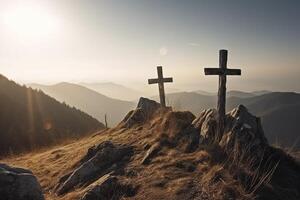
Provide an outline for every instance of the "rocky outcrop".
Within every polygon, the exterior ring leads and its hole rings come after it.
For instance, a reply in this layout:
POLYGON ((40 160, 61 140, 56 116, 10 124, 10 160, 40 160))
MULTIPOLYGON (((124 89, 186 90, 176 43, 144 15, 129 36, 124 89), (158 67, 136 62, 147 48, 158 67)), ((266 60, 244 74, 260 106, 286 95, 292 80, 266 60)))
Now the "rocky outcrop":
POLYGON ((266 147, 269 146, 262 127, 260 118, 257 117, 248 112, 247 107, 240 105, 227 114, 226 119, 225 132, 222 137, 221 141, 219 143, 221 147, 228 151, 233 149, 239 152, 251 152, 252 156, 256 155, 258 157, 263 154, 266 147))
POLYGON ((201 143, 206 143, 213 142, 215 141, 217 130, 216 132, 217 124, 217 111, 214 109, 207 109, 200 113, 200 114, 192 123, 194 127, 200 131, 200 135, 201 143))
POLYGON ((7 200, 42 200, 44 199, 41 187, 36 178, 32 173, 32 172, 26 169, 18 168, 14 168, 9 166, 5 164, 0 164, 0 199, 7 200))
POLYGON ((61 178, 57 187, 57 194, 61 195, 67 192, 71 189, 78 185, 82 185, 88 182, 95 180, 102 175, 108 171, 112 171, 116 168, 118 164, 122 164, 124 161, 129 159, 132 154, 132 148, 127 146, 116 145, 108 141, 107 141, 100 144, 89 149, 87 155, 83 158, 81 162, 82 164, 71 173, 61 178))
POLYGON ((225 132, 220 136, 216 137, 217 119, 217 113, 215 109, 209 109, 202 112, 198 118, 193 121, 193 126, 200 131, 200 139, 202 143, 217 143, 228 152, 234 150, 237 152, 245 152, 246 149, 249 152, 254 152, 259 155, 262 155, 265 148, 268 144, 267 139, 265 138, 260 119, 254 116, 248 112, 247 108, 240 104, 239 106, 228 113, 226 115, 225 132))
POLYGON ((105 200, 110 200, 112 199, 117 200, 124 196, 130 196, 134 194, 134 188, 129 185, 123 184, 121 184, 116 176, 112 176, 111 174, 106 174, 89 186, 88 187, 84 195, 80 200, 100 200, 98 199, 105 200))
MULTIPOLYGON (((120 124, 122 127, 131 128, 132 126, 141 124, 151 118, 154 113, 160 108, 161 108, 161 105, 155 101, 145 98, 141 97, 139 100, 138 104, 136 109, 129 112, 125 117, 120 124)), ((163 108, 166 109, 171 109, 169 108, 163 108)))

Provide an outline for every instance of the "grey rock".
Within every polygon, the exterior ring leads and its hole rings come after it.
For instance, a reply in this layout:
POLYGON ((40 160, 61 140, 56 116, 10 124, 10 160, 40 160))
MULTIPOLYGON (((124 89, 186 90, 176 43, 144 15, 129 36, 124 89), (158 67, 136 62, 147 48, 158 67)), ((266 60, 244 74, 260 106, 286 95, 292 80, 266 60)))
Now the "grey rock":
MULTIPOLYGON (((151 118, 154 113, 160 108, 161 108, 161 105, 155 101, 145 98, 141 97, 139 100, 138 104, 136 109, 129 112, 125 117, 120 124, 120 125, 124 127, 129 128, 133 127, 135 125, 141 124, 150 118, 151 118)), ((167 109, 171 109, 169 108, 164 108, 167 109)))
POLYGON ((11 200, 44 200, 42 189, 36 178, 32 173, 32 172, 26 169, 18 168, 14 168, 9 166, 5 164, 0 164, 0 199, 11 200))
POLYGON ((257 157, 263 154, 264 150, 268 146, 268 142, 264 134, 260 118, 257 117, 248 112, 247 108, 243 105, 239 105, 238 107, 234 109, 226 115, 226 120, 225 131, 220 142, 219 141, 220 146, 224 148, 227 152, 233 150, 239 153, 246 152, 257 155, 257 157))
POLYGON ((78 185, 82 185, 102 175, 108 169, 124 159, 124 157, 130 157, 132 153, 132 148, 125 146, 118 146, 108 141, 102 143, 95 147, 92 147, 87 155, 83 160, 84 162, 71 173, 61 178, 58 185, 56 190, 58 195, 64 194, 73 188, 78 185))
POLYGON ((137 107, 138 108, 140 108, 145 113, 148 115, 150 115, 154 113, 157 109, 161 107, 161 105, 155 101, 153 100, 148 99, 143 97, 142 96, 139 100, 137 107))
POLYGON ((192 123, 193 126, 200 131, 200 137, 201 143, 215 142, 216 135, 217 131, 216 132, 217 124, 217 111, 214 109, 207 109, 200 113, 199 117, 196 118, 192 123))
POLYGON ((267 140, 264 134, 261 123, 260 118, 256 117, 250 113, 248 111, 246 107, 240 104, 239 106, 226 114, 226 119, 225 130, 220 137, 216 137, 217 119, 217 113, 215 109, 211 109, 205 110, 200 114, 200 116, 193 121, 193 126, 199 130, 202 143, 209 143, 207 142, 217 143, 229 153, 233 152, 252 152, 256 154, 262 155, 265 148, 268 144, 267 140))

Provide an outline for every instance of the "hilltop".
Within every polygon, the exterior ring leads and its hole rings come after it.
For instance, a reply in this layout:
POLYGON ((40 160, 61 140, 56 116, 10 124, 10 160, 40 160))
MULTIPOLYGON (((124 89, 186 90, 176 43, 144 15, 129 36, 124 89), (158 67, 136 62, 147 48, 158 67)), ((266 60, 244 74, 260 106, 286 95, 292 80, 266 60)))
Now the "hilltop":
POLYGON ((58 143, 67 139, 77 138, 88 134, 97 130, 103 129, 104 125, 89 115, 75 108, 59 102, 40 91, 34 90, 25 86, 21 86, 1 75, 0 76, 0 131, 0 155, 23 152, 58 143))
POLYGON ((141 98, 136 109, 129 112, 121 122, 114 128, 95 133, 93 136, 39 153, 32 153, 18 157, 8 158, 0 161, 10 165, 28 168, 36 175, 43 189, 47 199, 63 200, 76 199, 86 200, 103 199, 222 199, 245 199, 282 200, 286 199, 295 200, 300 198, 300 165, 292 156, 277 148, 270 146, 264 134, 259 118, 249 113, 246 107, 240 105, 227 113, 225 133, 221 135, 216 135, 216 112, 213 108, 205 110, 197 117, 187 111, 174 111, 170 108, 161 108, 159 104, 154 101, 141 98))

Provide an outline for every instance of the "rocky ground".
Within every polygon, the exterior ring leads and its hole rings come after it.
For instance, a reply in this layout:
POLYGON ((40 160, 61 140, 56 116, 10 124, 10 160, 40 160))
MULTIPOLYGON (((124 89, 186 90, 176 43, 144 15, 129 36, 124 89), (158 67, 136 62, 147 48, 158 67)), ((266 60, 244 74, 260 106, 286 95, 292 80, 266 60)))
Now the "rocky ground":
MULTIPOLYGON (((264 135, 259 118, 250 114, 244 106, 239 106, 226 115, 226 127, 223 135, 216 135, 216 113, 214 109, 205 110, 197 118, 191 112, 176 112, 169 108, 160 108, 160 104, 142 97, 136 109, 130 112, 117 127, 97 133, 90 137, 48 150, 4 159, 0 162, 15 166, 30 169, 40 182, 35 181, 30 171, 25 171, 20 174, 29 176, 35 190, 40 191, 39 182, 46 199, 78 199, 82 200, 111 199, 225 199, 283 199, 300 199, 300 165, 294 158, 281 149, 270 146, 264 135)), ((0 194, 10 194, 10 190, 17 191, 24 188, 22 184, 17 184, 17 178, 10 182, 4 182, 2 177, 7 177, 9 173, 19 176, 13 169, 0 165, 0 194)), ((38 191, 32 200, 41 198, 38 191)), ((21 198, 10 196, 7 200, 21 198)), ((28 195, 33 192, 28 190, 28 195)))

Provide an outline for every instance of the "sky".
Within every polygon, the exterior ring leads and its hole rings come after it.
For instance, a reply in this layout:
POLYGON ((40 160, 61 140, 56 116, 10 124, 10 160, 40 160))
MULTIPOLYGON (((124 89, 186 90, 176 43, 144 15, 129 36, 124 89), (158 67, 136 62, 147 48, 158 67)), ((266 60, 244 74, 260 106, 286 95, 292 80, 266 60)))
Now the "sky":
POLYGON ((218 67, 218 50, 223 49, 229 50, 228 61, 228 68, 240 68, 243 76, 237 77, 229 77, 227 88, 248 91, 260 90, 287 91, 295 91, 300 92, 300 0, 294 0, 156 0, 25 0, 0 0, 0 73, 20 83, 34 83, 52 84, 60 82, 113 82, 140 89, 152 87, 147 85, 147 79, 156 77, 156 66, 162 65, 165 77, 173 77, 174 83, 166 85, 168 89, 217 91, 218 80, 216 76, 204 76, 203 67, 218 67))

